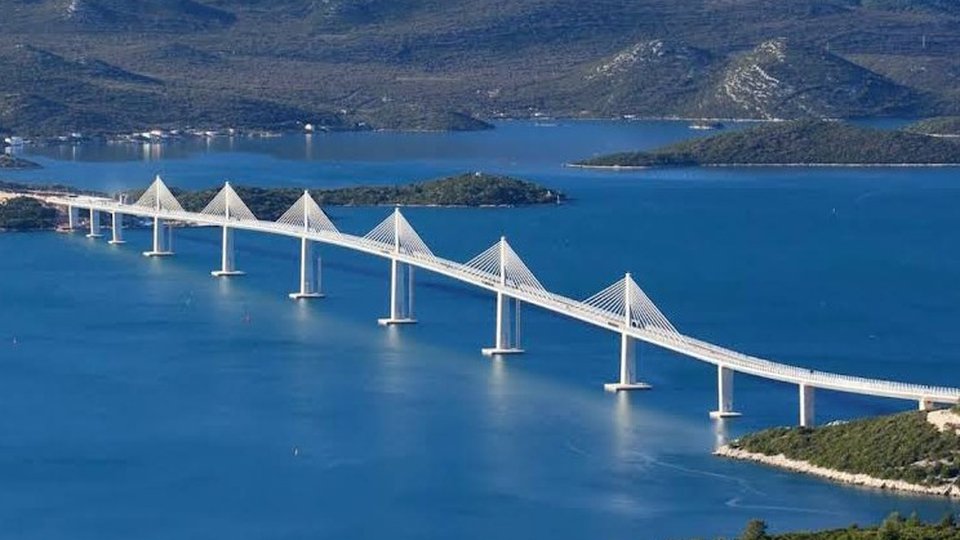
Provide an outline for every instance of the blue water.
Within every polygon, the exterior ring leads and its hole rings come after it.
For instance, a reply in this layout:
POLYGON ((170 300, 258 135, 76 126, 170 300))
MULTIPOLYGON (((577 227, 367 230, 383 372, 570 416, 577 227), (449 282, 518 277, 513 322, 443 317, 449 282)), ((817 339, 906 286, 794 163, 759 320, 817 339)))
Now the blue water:
MULTIPOLYGON (((325 300, 296 304, 285 297, 296 286, 298 246, 293 240, 237 233, 238 266, 249 274, 229 281, 209 277, 219 260, 217 230, 177 230, 173 259, 146 260, 149 231, 129 230, 126 246, 55 234, 0 234, 0 535, 12 538, 636 538, 669 539, 735 535, 750 518, 761 517, 776 531, 875 522, 894 509, 934 519, 958 507, 938 499, 891 496, 710 456, 716 442, 760 428, 797 422, 797 388, 738 375, 735 406, 745 416, 719 425, 706 416, 715 405, 715 371, 708 366, 649 346, 641 349, 642 376, 654 390, 613 396, 601 390, 617 373, 618 336, 530 308, 523 313, 525 355, 492 362, 478 353, 493 340, 493 298, 426 272, 417 274, 417 326, 383 329, 374 322, 387 311, 387 263, 333 248, 323 248, 325 300)), ((6 174, 11 181, 60 181, 98 189, 145 186, 158 171, 175 187, 212 186, 229 177, 241 184, 313 186, 400 182, 471 170, 509 172, 564 190, 573 200, 562 206, 508 209, 409 209, 404 212, 436 253, 464 261, 505 235, 546 286, 574 297, 586 297, 629 271, 682 331, 750 353, 818 368, 926 383, 960 385, 959 213, 960 185, 956 169, 691 169, 610 173, 563 168, 561 163, 600 152, 650 146, 691 136, 683 123, 561 123, 553 128, 515 121, 492 132, 460 134, 342 134, 176 144, 158 149, 89 146, 35 151, 45 170, 6 174)), ((904 410, 916 404, 823 392, 817 394, 818 422, 904 410)), ((331 208, 329 213, 343 230, 365 232, 390 212, 385 208, 331 208)))

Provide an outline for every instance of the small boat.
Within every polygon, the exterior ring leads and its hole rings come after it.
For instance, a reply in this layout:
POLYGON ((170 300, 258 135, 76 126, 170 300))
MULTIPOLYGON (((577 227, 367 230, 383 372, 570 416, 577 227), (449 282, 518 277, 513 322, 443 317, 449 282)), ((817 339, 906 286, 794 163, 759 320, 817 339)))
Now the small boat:
POLYGON ((698 130, 713 130, 724 129, 725 127, 724 123, 713 121, 697 121, 689 124, 689 129, 698 130))

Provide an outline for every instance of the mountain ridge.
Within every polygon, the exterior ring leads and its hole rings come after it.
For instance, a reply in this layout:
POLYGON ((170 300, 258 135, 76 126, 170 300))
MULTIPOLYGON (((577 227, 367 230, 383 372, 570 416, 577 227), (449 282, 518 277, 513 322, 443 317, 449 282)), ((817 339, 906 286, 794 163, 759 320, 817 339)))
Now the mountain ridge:
POLYGON ((487 119, 541 115, 572 117, 666 116, 764 118, 845 117, 868 115, 934 116, 951 113, 960 95, 960 13, 948 3, 929 0, 693 0, 681 6, 670 0, 150 0, 0 0, 0 72, 11 73, 15 65, 3 62, 17 46, 34 48, 65 59, 63 67, 37 67, 32 81, 0 79, 0 97, 24 106, 0 111, 0 129, 29 133, 61 130, 100 131, 154 126, 211 124, 264 127, 329 122, 330 129, 374 129, 403 127, 405 110, 429 111, 423 117, 487 119), (66 121, 36 123, 44 102, 73 112, 66 121), (754 65, 784 85, 766 90, 754 65), (81 21, 69 13, 70 6, 98 16, 81 21), (76 70, 81 60, 89 66, 110 66, 118 71, 76 70), (778 43, 786 53, 782 63, 768 50, 778 43), (250 115, 257 108, 269 114, 250 115))

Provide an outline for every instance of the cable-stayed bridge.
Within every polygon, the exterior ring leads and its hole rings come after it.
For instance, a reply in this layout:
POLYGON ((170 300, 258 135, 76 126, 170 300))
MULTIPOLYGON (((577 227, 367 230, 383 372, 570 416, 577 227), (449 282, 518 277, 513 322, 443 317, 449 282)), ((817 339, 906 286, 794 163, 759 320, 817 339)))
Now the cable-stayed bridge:
POLYGON ((619 334, 621 342, 619 381, 604 386, 609 392, 650 388, 638 378, 635 345, 639 340, 717 366, 718 404, 710 416, 723 418, 740 415, 733 409, 733 377, 736 372, 798 385, 799 393, 799 424, 805 426, 813 425, 815 388, 915 401, 923 411, 937 404, 960 403, 960 389, 876 379, 826 372, 780 363, 741 353, 685 335, 676 329, 629 274, 585 300, 573 299, 546 289, 504 238, 464 264, 435 255, 398 209, 365 235, 359 236, 340 231, 307 192, 275 222, 259 220, 228 183, 201 212, 185 211, 159 176, 135 203, 88 196, 46 198, 48 203, 66 207, 70 229, 79 227, 79 210, 89 211, 89 237, 101 237, 100 214, 111 214, 111 244, 123 243, 123 215, 136 216, 153 220, 153 246, 144 256, 172 256, 172 222, 222 227, 222 267, 211 274, 221 277, 243 274, 236 269, 233 231, 244 230, 301 238, 301 261, 299 290, 290 294, 292 299, 321 298, 319 259, 314 256, 315 244, 329 244, 388 259, 391 266, 389 315, 379 320, 382 325, 414 323, 414 269, 419 268, 493 292, 496 296, 494 344, 482 350, 485 355, 520 354, 520 306, 527 303, 619 334))

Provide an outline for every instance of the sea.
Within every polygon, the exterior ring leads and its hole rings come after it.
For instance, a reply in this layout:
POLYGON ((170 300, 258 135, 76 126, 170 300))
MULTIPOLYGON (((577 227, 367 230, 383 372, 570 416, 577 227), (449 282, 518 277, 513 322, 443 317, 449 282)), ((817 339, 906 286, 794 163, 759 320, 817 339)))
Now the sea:
MULTIPOLYGON (((798 423, 798 388, 741 374, 735 377, 735 409, 744 416, 719 422, 707 416, 716 407, 716 367, 647 345, 640 346, 639 377, 653 386, 649 391, 613 394, 602 389, 618 375, 619 335, 525 306, 521 316, 523 355, 490 359, 479 353, 494 340, 494 299, 490 294, 427 272, 416 273, 416 326, 378 327, 388 308, 389 265, 384 260, 322 246, 324 299, 296 302, 286 296, 297 287, 299 247, 297 240, 237 232, 237 267, 247 275, 224 280, 210 277, 219 262, 219 230, 211 228, 176 229, 173 258, 149 259, 150 230, 132 228, 124 245, 55 232, 0 234, 0 537, 21 539, 508 538, 673 540, 735 536, 751 518, 764 519, 776 531, 872 524, 894 511, 933 520, 960 508, 949 501, 858 488, 710 455, 715 446, 755 430, 798 423)), ((178 140, 160 144, 92 144, 28 148, 23 154, 45 168, 1 174, 8 181, 66 184, 105 191, 146 187, 158 173, 171 186, 190 189, 234 185, 316 188, 406 183, 479 170, 531 180, 567 194, 564 204, 511 208, 404 208, 403 212, 435 254, 464 262, 504 236, 547 289, 584 299, 629 273, 681 332, 750 354, 815 369, 928 384, 960 386, 960 170, 953 168, 694 168, 606 171, 566 167, 568 162, 608 152, 650 148, 700 135, 681 121, 501 121, 493 131, 465 133, 335 133, 178 140)), ((817 423, 911 410, 917 403, 821 391, 816 396, 817 423)), ((386 207, 327 207, 338 228, 362 235, 393 211, 386 207)))

